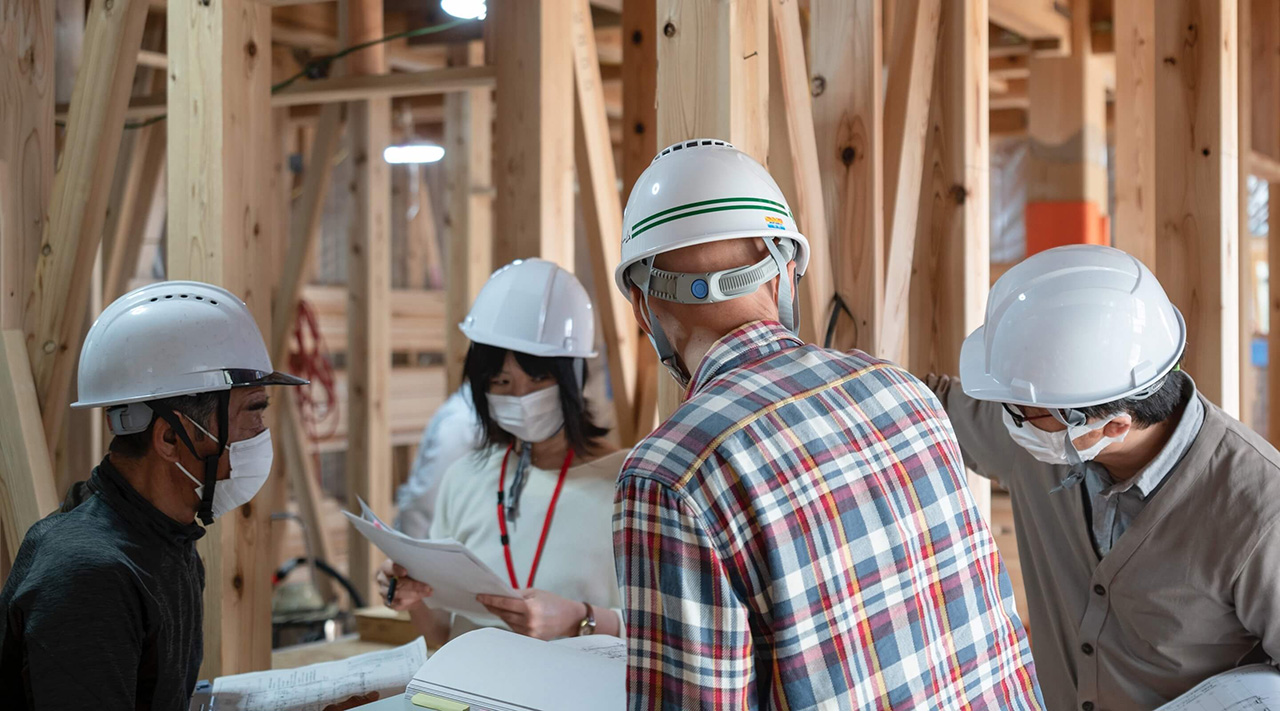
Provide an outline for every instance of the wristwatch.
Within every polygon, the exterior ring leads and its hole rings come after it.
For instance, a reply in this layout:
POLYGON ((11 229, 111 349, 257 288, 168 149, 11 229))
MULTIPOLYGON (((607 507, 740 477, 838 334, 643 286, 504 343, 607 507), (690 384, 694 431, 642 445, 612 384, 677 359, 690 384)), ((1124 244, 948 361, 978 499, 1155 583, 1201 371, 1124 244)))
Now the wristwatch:
POLYGON ((587 612, 585 618, 579 623, 578 636, 585 636, 595 634, 597 625, 592 606, 588 603, 583 602, 587 612))

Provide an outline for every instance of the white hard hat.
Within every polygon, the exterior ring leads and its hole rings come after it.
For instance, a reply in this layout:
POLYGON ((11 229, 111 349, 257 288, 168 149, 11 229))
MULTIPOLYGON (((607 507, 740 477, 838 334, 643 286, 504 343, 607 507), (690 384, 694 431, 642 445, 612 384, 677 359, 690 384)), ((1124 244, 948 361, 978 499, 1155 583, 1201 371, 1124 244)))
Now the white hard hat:
POLYGON ((465 320, 458 326, 471 341, 535 356, 589 358, 595 357, 595 322, 592 303, 585 289, 573 274, 552 262, 534 258, 514 262, 495 271, 482 288, 465 320))
POLYGON ((783 194, 767 170, 752 158, 725 141, 713 139, 696 139, 673 144, 659 153, 636 182, 625 207, 621 259, 615 271, 615 285, 626 295, 629 291, 627 270, 637 262, 661 253, 697 244, 748 237, 790 238, 796 242, 795 262, 798 276, 805 272, 809 257, 808 241, 799 231, 783 194))
POLYGON ((1093 245, 1076 245, 1052 249, 1029 257, 1002 276, 991 289, 984 324, 964 341, 960 357, 960 375, 965 393, 977 399, 1054 409, 1082 408, 1150 394, 1179 363, 1186 341, 1186 323, 1150 270, 1137 259, 1115 248, 1093 245))
POLYGON ((91 326, 82 348, 78 379, 79 398, 72 408, 110 407, 190 394, 221 391, 256 385, 304 385, 307 381, 274 371, 258 326, 243 301, 224 288, 198 282, 170 281, 145 286, 124 295, 109 305, 91 326))

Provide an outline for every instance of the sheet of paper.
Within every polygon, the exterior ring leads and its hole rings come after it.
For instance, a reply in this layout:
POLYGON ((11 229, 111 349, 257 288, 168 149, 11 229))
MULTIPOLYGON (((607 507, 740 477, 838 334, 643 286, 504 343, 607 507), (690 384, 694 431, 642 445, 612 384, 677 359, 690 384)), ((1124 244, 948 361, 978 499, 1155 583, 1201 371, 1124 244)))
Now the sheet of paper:
POLYGON ((600 653, 626 644, 620 639, 599 637, 590 643, 550 643, 498 629, 481 629, 460 636, 437 651, 415 676, 406 692, 406 700, 419 692, 467 704, 474 711, 621 711, 626 708, 625 676, 626 672, 625 655, 600 653))
POLYGON ((369 521, 344 511, 353 526, 389 558, 408 570, 410 576, 432 586, 434 592, 429 600, 430 606, 465 614, 478 624, 491 624, 497 621, 475 598, 480 594, 514 597, 520 597, 507 583, 477 558, 464 546, 453 540, 430 541, 413 539, 398 532, 381 529, 375 521, 369 521))
POLYGON ((352 696, 378 690, 382 698, 402 696, 408 683, 428 658, 424 640, 419 638, 412 642, 394 649, 369 653, 337 661, 320 663, 295 669, 256 672, 217 678, 213 684, 213 711, 319 711, 329 704, 346 700, 352 696))
POLYGON ((1268 665, 1258 665, 1241 667, 1210 678, 1182 696, 1160 707, 1157 711, 1280 711, 1280 672, 1268 665))
POLYGON ((616 637, 605 635, 588 635, 590 636, 568 638, 557 640, 551 643, 567 648, 574 649, 608 659, 621 661, 625 664, 627 657, 627 650, 625 641, 616 637))

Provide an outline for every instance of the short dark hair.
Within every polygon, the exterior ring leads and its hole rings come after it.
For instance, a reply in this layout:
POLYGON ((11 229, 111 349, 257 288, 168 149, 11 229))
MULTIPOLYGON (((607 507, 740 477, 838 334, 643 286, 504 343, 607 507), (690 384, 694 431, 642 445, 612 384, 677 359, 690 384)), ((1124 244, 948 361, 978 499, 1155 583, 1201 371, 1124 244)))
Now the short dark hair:
MULTIPOLYGON (((166 407, 182 414, 210 430, 213 429, 211 422, 217 408, 218 393, 209 392, 158 399, 147 404, 155 406, 166 407)), ((145 431, 127 435, 118 435, 113 438, 109 446, 109 452, 133 459, 144 457, 150 450, 154 427, 158 416, 154 416, 145 431)))
MULTIPOLYGON (((511 351, 522 370, 531 377, 552 376, 559 386, 561 405, 564 416, 564 429, 569 445, 577 455, 584 455, 599 445, 599 440, 609 433, 607 429, 596 424, 587 408, 582 388, 579 384, 575 363, 578 359, 567 357, 542 357, 511 351)), ((472 397, 486 446, 506 446, 512 444, 515 438, 500 427, 490 414, 487 395, 490 380, 502 371, 508 349, 473 342, 468 351, 464 366, 465 377, 471 385, 472 397)), ((587 367, 585 362, 581 363, 583 384, 587 376, 587 367)))
POLYGON ((1165 381, 1158 390, 1148 397, 1143 399, 1126 398, 1095 406, 1077 408, 1090 419, 1110 417, 1120 414, 1129 414, 1138 430, 1169 420, 1177 412, 1184 402, 1191 384, 1190 378, 1178 368, 1166 375, 1165 381))

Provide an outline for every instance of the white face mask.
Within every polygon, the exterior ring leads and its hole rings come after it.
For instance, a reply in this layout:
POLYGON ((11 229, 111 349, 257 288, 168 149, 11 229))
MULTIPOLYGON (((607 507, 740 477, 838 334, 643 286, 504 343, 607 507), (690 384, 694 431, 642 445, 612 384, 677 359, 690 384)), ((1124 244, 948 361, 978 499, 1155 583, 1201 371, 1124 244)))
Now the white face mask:
POLYGON ((492 417, 502 429, 523 442, 534 443, 545 441, 561 430, 564 423, 564 418, 560 398, 560 390, 557 385, 521 396, 486 395, 492 417))
POLYGON ((1105 420, 1090 424, 1071 426, 1061 432, 1047 432, 1027 423, 1021 427, 1017 426, 1007 411, 1003 415, 1003 421, 1012 438, 1039 461, 1056 465, 1070 465, 1093 460, 1110 445, 1124 440, 1128 431, 1116 437, 1102 437, 1093 445, 1083 450, 1076 450, 1079 461, 1073 461, 1067 443, 1106 426, 1112 420, 1105 420))
MULTIPOLYGON (((212 512, 215 519, 249 502, 263 486, 270 473, 274 454, 270 430, 265 428, 261 433, 249 439, 231 443, 227 447, 230 466, 230 478, 216 482, 212 504, 212 512)), ((203 484, 179 463, 175 462, 180 470, 197 485, 195 491, 197 498, 202 498, 203 484)), ((219 440, 193 420, 187 419, 211 439, 219 440)))

